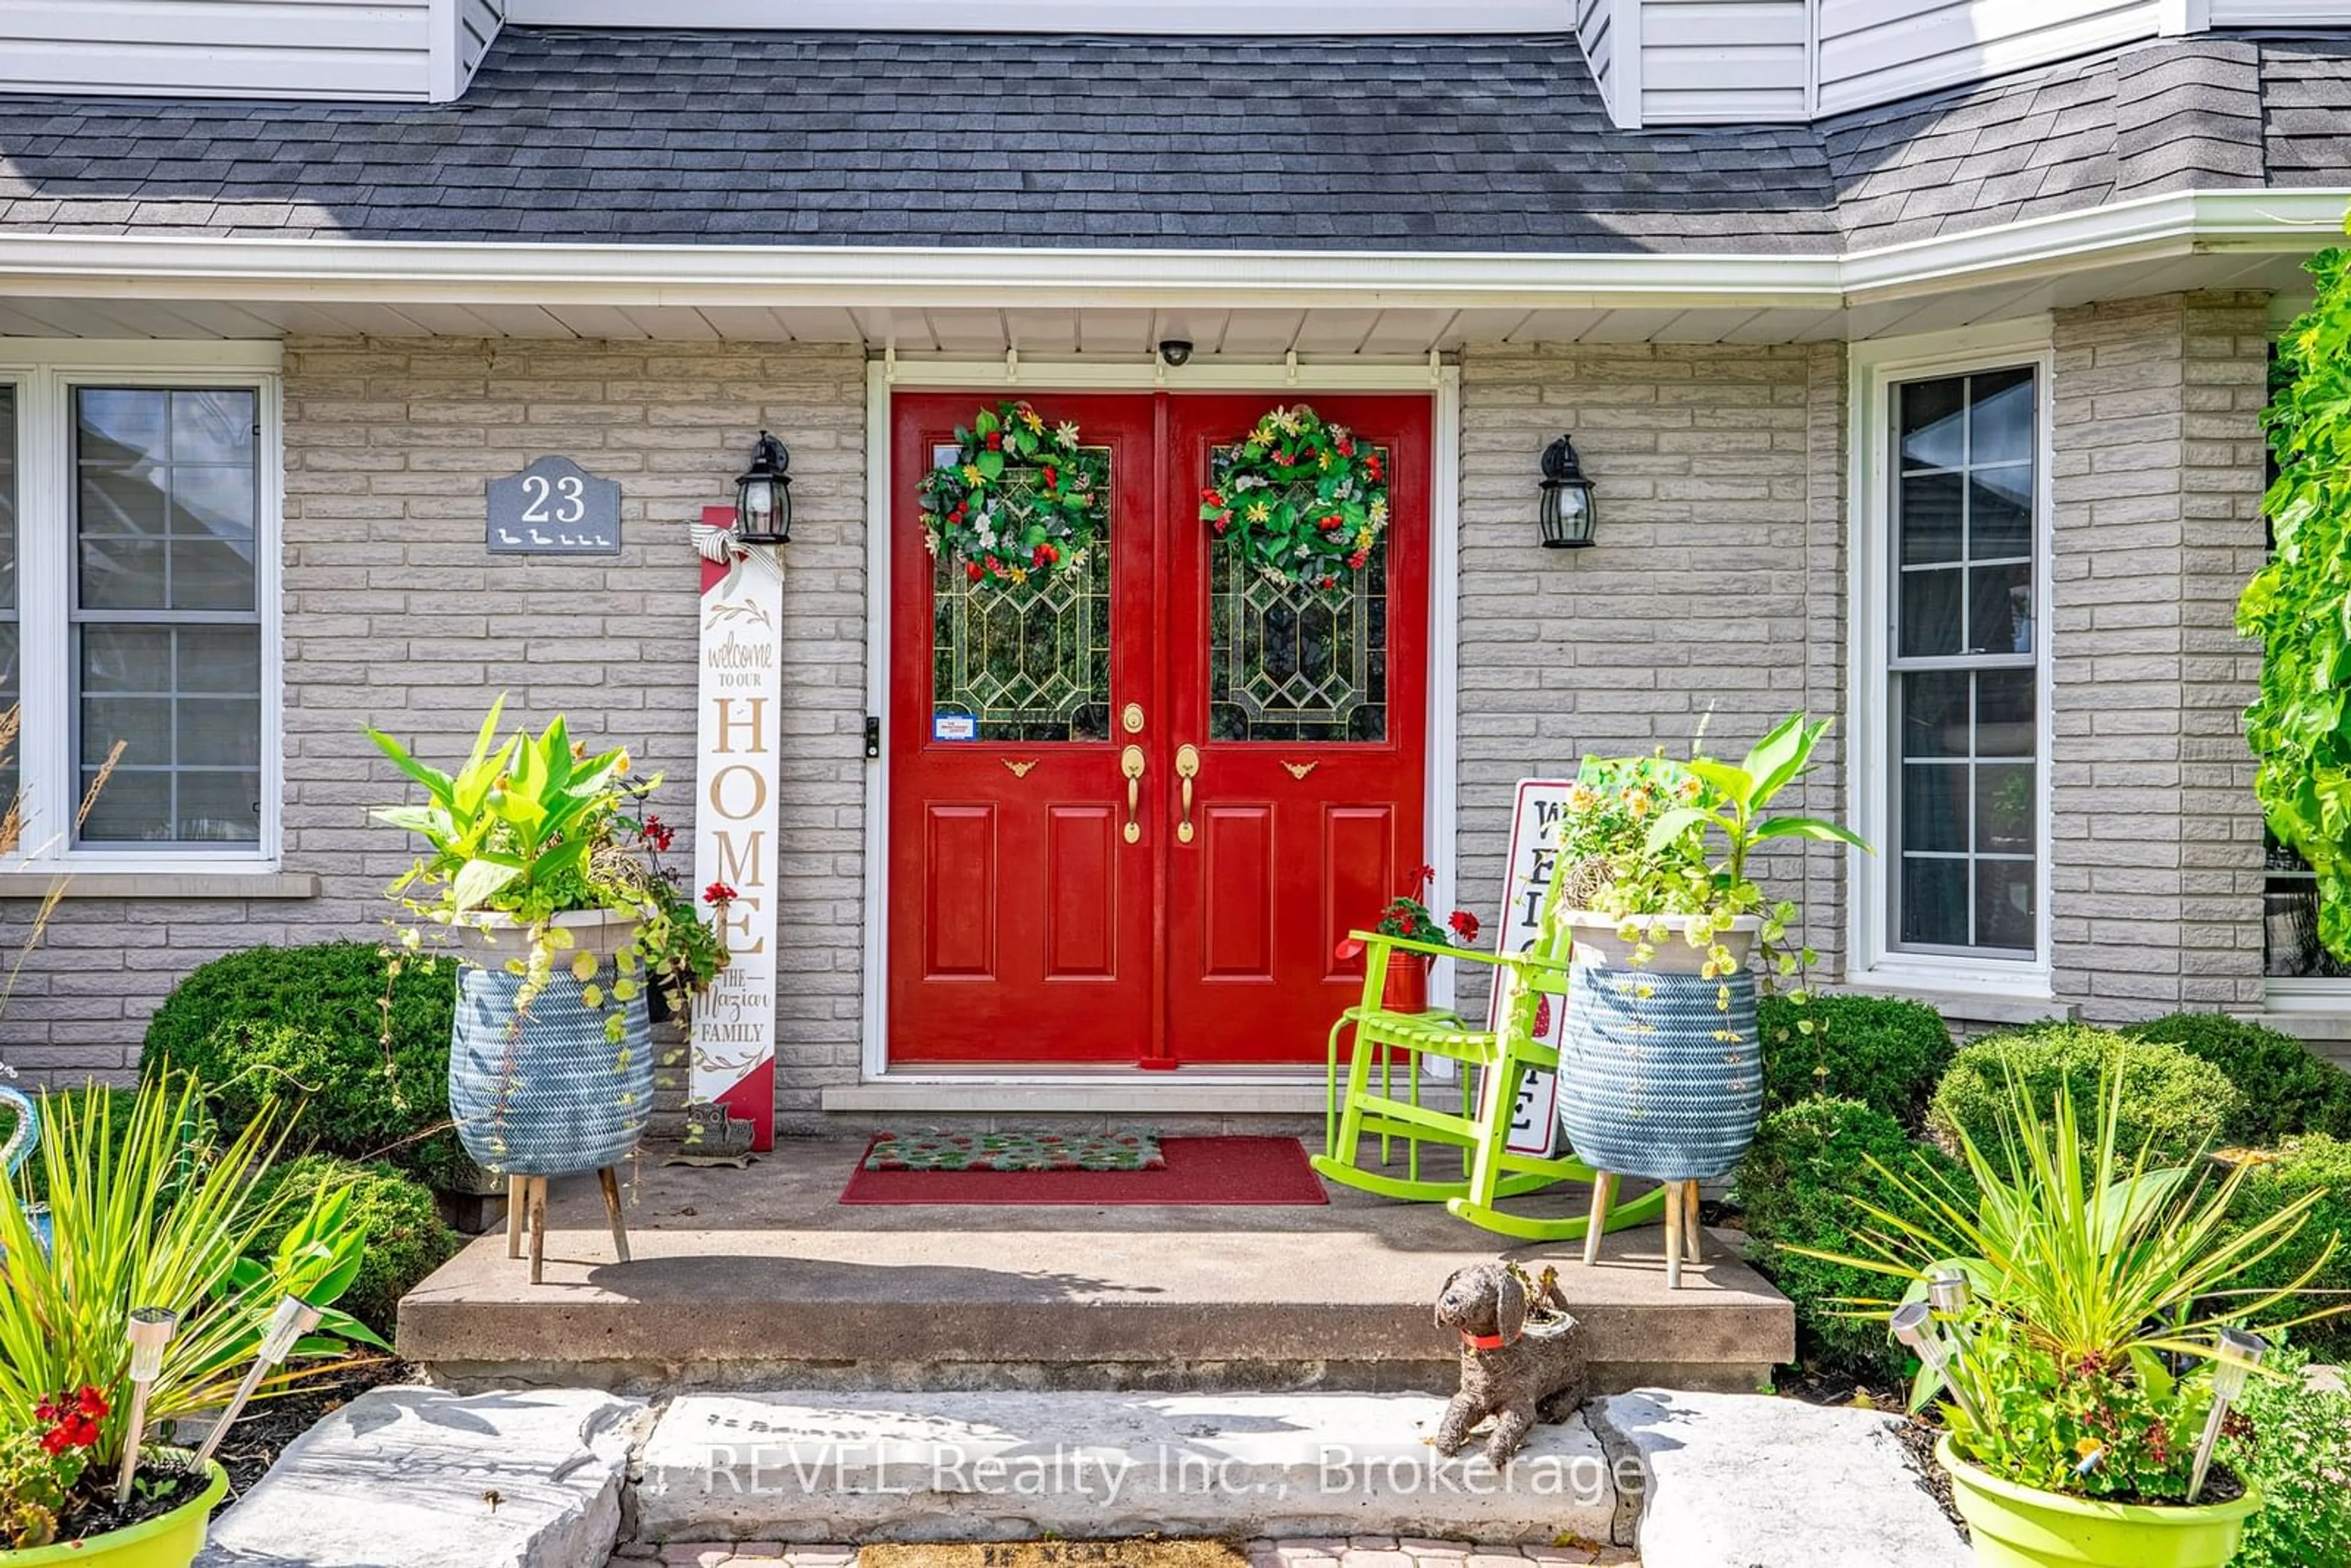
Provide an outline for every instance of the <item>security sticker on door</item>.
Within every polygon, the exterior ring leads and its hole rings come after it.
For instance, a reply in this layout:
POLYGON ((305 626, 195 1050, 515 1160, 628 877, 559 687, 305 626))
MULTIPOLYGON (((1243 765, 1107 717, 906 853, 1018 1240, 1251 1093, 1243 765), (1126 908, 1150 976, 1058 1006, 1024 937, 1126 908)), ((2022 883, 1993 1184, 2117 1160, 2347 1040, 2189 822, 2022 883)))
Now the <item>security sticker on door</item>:
POLYGON ((935 741, 971 741, 977 739, 977 719, 975 715, 940 712, 934 715, 933 727, 933 737, 935 741))

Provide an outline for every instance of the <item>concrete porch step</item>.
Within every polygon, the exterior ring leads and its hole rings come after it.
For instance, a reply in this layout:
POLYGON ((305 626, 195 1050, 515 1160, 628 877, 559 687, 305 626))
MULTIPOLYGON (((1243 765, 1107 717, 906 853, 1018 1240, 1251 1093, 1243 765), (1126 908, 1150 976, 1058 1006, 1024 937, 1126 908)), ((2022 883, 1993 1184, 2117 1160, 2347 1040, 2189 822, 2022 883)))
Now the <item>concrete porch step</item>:
MULTIPOLYGON (((593 1179, 556 1182, 544 1286, 533 1287, 499 1237, 482 1238, 413 1292, 401 1308, 399 1350, 461 1388, 525 1382, 659 1393, 748 1388, 1450 1391, 1458 1349, 1431 1322, 1431 1304, 1452 1270, 1503 1253, 1560 1267, 1562 1291, 1590 1336, 1594 1386, 1604 1392, 1649 1383, 1688 1388, 1751 1389, 1794 1352, 1790 1304, 1736 1257, 1736 1237, 1718 1234, 1678 1292, 1665 1290, 1661 1230, 1650 1226, 1607 1238, 1597 1268, 1583 1267, 1579 1248, 1511 1248, 1431 1206, 1396 1203, 1335 1187, 1327 1207, 894 1207, 836 1204, 862 1140, 788 1141, 749 1170, 664 1168, 649 1157, 629 1181, 632 1263, 616 1264, 593 1179)), ((1517 1202, 1531 1212, 1579 1212, 1588 1195, 1573 1187, 1517 1202)))
POLYGON ((1617 1527, 1617 1489, 1608 1458, 1582 1416, 1540 1427, 1505 1471, 1496 1471, 1474 1448, 1447 1458, 1429 1446, 1446 1401, 1422 1395, 1009 1393, 853 1395, 800 1391, 738 1396, 685 1396, 670 1404, 644 1445, 637 1469, 637 1540, 653 1543, 720 1541, 967 1541, 1143 1535, 1419 1536, 1547 1543, 1569 1536, 1605 1542, 1617 1527))

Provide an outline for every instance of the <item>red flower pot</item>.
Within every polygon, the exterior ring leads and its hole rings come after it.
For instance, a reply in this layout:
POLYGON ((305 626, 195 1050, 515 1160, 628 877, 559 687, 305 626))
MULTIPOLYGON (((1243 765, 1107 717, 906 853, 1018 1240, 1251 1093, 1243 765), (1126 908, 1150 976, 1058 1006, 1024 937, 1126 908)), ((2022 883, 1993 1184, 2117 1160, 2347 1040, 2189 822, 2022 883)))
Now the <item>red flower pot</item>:
POLYGON ((1420 955, 1390 952, 1384 973, 1383 1009, 1391 1012, 1418 1014, 1429 1010, 1428 988, 1429 958, 1420 955))

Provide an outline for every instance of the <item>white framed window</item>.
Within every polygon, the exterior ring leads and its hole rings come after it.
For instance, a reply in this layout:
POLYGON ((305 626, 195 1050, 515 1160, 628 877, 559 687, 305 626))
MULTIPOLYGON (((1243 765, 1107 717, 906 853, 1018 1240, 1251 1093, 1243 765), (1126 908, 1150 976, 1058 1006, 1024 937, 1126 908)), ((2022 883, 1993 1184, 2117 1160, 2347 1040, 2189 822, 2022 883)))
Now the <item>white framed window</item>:
POLYGON ((1894 988, 1976 990, 2037 998, 2050 993, 2051 358, 2045 320, 2016 327, 1862 344, 1853 348, 1853 434, 1850 810, 1876 853, 1851 857, 1853 978, 1894 988))
POLYGON ((281 423, 277 344, 71 342, 0 349, 0 706, 20 705, 17 764, 24 826, 12 861, 119 872, 273 871, 278 862, 281 773, 279 577, 281 423))

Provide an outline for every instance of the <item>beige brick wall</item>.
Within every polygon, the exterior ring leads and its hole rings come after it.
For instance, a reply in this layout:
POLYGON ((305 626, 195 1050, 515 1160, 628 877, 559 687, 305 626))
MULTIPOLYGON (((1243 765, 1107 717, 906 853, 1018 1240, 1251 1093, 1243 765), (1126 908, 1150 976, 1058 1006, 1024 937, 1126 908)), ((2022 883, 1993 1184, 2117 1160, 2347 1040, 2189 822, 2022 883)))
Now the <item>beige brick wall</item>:
MULTIPOLYGON (((1460 583, 1460 897, 1485 918, 1498 906, 1513 784, 1523 776, 1571 774, 1583 755, 1686 749, 1707 713, 1708 749, 1736 757, 1776 719, 1800 707, 1841 720, 1844 644, 1844 354, 1841 345, 1584 345, 1476 348, 1464 354, 1460 583), (1537 459, 1547 442, 1570 431, 1597 494, 1598 542, 1587 550, 1542 550, 1535 535, 1537 459)), ((1808 900, 1807 936, 1832 963, 1842 944, 1841 857, 1821 848, 1773 857, 1776 884, 1808 900)), ((1802 795, 1805 810, 1843 815, 1835 731, 1802 795)))
MULTIPOLYGON (((374 721, 444 755, 460 747, 488 695, 507 688, 517 713, 566 712, 673 775, 664 814, 689 821, 695 561, 682 536, 701 506, 723 501, 761 425, 790 439, 796 509, 786 612, 787 752, 781 850, 795 960, 781 996, 779 1103, 787 1124, 806 1124, 823 1085, 856 1079, 861 1015, 863 653, 863 360, 855 350, 739 345, 295 340, 286 356, 287 868, 323 878, 317 901, 68 901, 0 1022, 0 1050, 28 1071, 125 1075, 152 1007, 188 967, 235 946, 381 931, 381 885, 405 860, 399 841, 365 819, 398 785, 359 731, 374 721), (627 549, 616 562, 491 558, 482 549, 482 483, 552 451, 622 482, 627 549)), ((1460 894, 1484 917, 1496 914, 1511 784, 1594 753, 1684 747, 1711 706, 1710 747, 1734 752, 1793 707, 1841 721, 1802 808, 1843 816, 1847 389, 1843 345, 1474 347, 1464 356, 1460 564, 1460 894), (1534 542, 1536 457, 1570 430, 1599 489, 1599 546, 1546 552, 1534 542)), ((2258 296, 2171 297, 2065 312, 2057 319, 2055 901, 2059 996, 2097 1019, 2260 1001, 2260 832, 2238 721, 2258 665, 2229 627, 2236 588, 2258 559, 2264 308, 2258 296)), ((1774 860, 1778 885, 1805 897, 1808 936, 1837 976, 1844 906, 1841 855, 1819 847, 1774 860)), ((20 930, 31 906, 12 901, 0 919, 20 930)))
MULTIPOLYGON (((704 505, 726 502, 759 427, 783 433, 791 446, 795 509, 783 627, 787 700, 778 859, 796 978, 779 999, 779 1101, 787 1112, 811 1109, 820 1082, 855 1080, 860 1036, 863 680, 863 357, 855 350, 751 345, 294 339, 285 358, 285 866, 323 878, 324 896, 304 901, 67 902, 5 1014, 6 1057, 26 1070, 120 1076, 133 1068, 147 1014, 178 977, 202 960, 239 946, 382 933, 382 884, 407 862, 402 836, 368 823, 368 808, 400 798, 400 779, 360 733, 371 722, 443 758, 461 754, 487 701, 503 688, 514 717, 568 713, 576 730, 619 743, 672 779, 656 799, 668 821, 690 822, 698 571, 685 530, 704 505), (490 557, 484 549, 484 482, 555 452, 622 485, 624 552, 615 560, 490 557)), ((29 907, 18 901, 5 915, 20 930, 29 907)))
POLYGON ((2257 416, 2265 400, 2266 296, 2234 293, 2166 296, 2059 312, 2054 321, 2054 753, 2052 783, 2053 911, 2056 994, 2097 1021, 2122 1021, 2189 1007, 2254 1009, 2262 1000, 2262 828, 2240 716, 2258 681, 2259 650, 2233 634, 2233 603, 2263 554, 2263 444, 2257 416))

